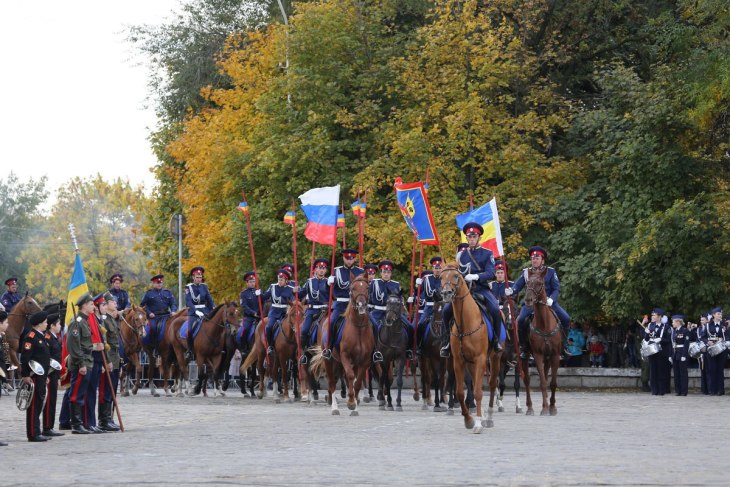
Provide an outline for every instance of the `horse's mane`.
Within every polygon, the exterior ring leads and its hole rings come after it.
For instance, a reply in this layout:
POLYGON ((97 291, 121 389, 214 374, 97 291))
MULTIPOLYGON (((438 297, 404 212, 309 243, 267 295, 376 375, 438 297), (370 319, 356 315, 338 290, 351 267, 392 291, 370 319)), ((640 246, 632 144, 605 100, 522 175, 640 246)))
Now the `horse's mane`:
POLYGON ((215 307, 207 316, 211 318, 216 315, 216 313, 224 306, 226 306, 230 303, 228 302, 223 302, 215 307))
POLYGON ((455 261, 448 261, 450 262, 446 262, 443 268, 445 270, 448 268, 452 268, 458 270, 459 266, 457 262, 455 261))

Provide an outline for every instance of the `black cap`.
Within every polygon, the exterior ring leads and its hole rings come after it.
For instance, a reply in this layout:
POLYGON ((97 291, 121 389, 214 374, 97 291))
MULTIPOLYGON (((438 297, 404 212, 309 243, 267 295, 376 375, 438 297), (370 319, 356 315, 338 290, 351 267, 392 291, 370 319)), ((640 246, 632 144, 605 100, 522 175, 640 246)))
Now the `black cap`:
POLYGON ((48 315, 45 311, 40 311, 31 315, 29 318, 30 325, 34 327, 42 323, 47 319, 48 315))
POLYGON ((47 319, 47 324, 49 325, 53 325, 57 322, 59 318, 59 314, 55 313, 51 313, 53 314, 48 314, 47 319))

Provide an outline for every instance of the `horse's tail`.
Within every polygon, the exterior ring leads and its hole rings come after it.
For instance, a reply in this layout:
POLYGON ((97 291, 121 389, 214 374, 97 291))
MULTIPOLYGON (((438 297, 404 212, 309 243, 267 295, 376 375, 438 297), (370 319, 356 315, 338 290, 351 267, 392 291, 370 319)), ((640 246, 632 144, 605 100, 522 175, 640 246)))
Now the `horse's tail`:
POLYGON ((322 354, 323 350, 321 346, 317 345, 309 348, 309 352, 312 354, 312 358, 310 361, 309 369, 313 377, 320 377, 324 372, 325 360, 322 354))

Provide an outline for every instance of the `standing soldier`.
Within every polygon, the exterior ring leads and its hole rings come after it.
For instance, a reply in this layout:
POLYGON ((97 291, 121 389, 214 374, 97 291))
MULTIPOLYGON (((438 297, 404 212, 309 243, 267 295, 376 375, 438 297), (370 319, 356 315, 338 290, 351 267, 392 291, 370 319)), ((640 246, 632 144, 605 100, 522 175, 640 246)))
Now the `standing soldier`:
POLYGON ((306 299, 307 307, 300 332, 300 346, 302 350, 302 354, 299 360, 300 364, 305 365, 308 363, 308 356, 309 338, 311 331, 312 323, 318 320, 327 306, 328 302, 328 294, 329 288, 325 277, 327 272, 328 264, 326 259, 319 258, 314 261, 314 276, 309 278, 305 283, 303 287, 298 293, 298 299, 306 299))
MULTIPOLYGON (((373 355, 373 362, 383 362, 383 356, 379 350, 377 350, 379 333, 385 317, 386 305, 389 295, 402 296, 402 290, 399 282, 391 280, 392 272, 394 265, 392 261, 384 260, 379 263, 379 267, 381 271, 381 278, 373 280, 369 285, 369 303, 373 305, 373 309, 370 313, 370 319, 376 340, 376 349, 373 355)), ((407 332, 406 359, 413 359, 413 339, 414 333, 413 326, 405 315, 402 315, 401 319, 407 332)))
POLYGON ((723 311, 719 306, 710 311, 711 317, 704 329, 701 338, 709 350, 703 354, 704 362, 707 369, 707 386, 709 395, 720 395, 724 394, 724 365, 727 353, 723 351, 713 356, 709 351, 710 347, 724 340, 723 315, 723 311))
POLYGON ((108 291, 113 297, 116 303, 117 309, 121 312, 131 307, 131 303, 127 291, 121 288, 123 281, 123 275, 117 273, 111 276, 110 281, 111 286, 108 291))
POLYGON ((112 411, 113 407, 113 399, 112 395, 116 393, 119 379, 120 367, 120 332, 117 320, 118 313, 117 304, 111 292, 103 294, 106 301, 106 314, 102 315, 102 325, 105 330, 106 346, 105 345, 107 362, 106 367, 110 373, 108 377, 104 373, 100 380, 98 413, 99 417, 99 427, 104 431, 111 432, 115 432, 120 430, 119 426, 113 421, 112 411), (111 378, 111 386, 109 383, 109 378, 111 378))
POLYGON ((272 304, 268 314, 268 319, 265 330, 268 345, 267 354, 272 356, 274 352, 274 347, 275 331, 281 320, 285 317, 289 303, 294 302, 294 289, 289 284, 292 275, 285 269, 280 269, 277 273, 277 283, 272 283, 267 291, 262 293, 259 289, 255 291, 256 295, 260 295, 263 301, 271 300, 272 304))
MULTIPOLYGON (((64 433, 54 431, 56 412, 57 398, 59 378, 60 372, 54 369, 50 369, 47 374, 48 384, 48 396, 46 400, 43 415, 43 430, 42 435, 47 437, 64 436, 64 433)), ((44 336, 48 344, 50 358, 56 361, 60 364, 62 361, 62 346, 59 338, 62 327, 58 314, 49 314, 47 320, 47 328, 44 336)))
MULTIPOLYGON (((546 304, 553 309, 565 331, 569 328, 570 321, 570 317, 567 312, 557 303, 560 291, 560 283, 555 269, 551 267, 547 267, 547 271, 544 278, 544 284, 547 297, 546 304)), ((528 356, 529 339, 529 323, 533 313, 532 307, 523 305, 518 316, 518 328, 520 347, 520 358, 526 359, 528 356)), ((544 267, 547 256, 547 252, 542 248, 538 246, 534 246, 529 249, 529 253, 531 260, 531 270, 539 270, 544 267)), ((518 293, 526 284, 530 268, 525 268, 512 286, 505 289, 505 295, 510 296, 514 293, 518 293)))
POLYGON ((688 392, 688 349, 690 342, 689 331, 685 326, 683 315, 672 315, 672 322, 673 365, 674 373, 675 396, 686 396, 688 392))
POLYGON ((435 303, 440 300, 440 277, 443 267, 443 259, 439 256, 434 256, 429 261, 432 267, 432 271, 424 271, 424 275, 415 281, 416 287, 420 286, 419 304, 419 308, 418 312, 419 318, 417 329, 418 337, 418 345, 416 353, 420 356, 422 349, 422 343, 427 326, 433 315, 433 311, 435 303))
POLYGON ((88 324, 91 331, 93 366, 89 373, 89 377, 84 409, 84 427, 93 433, 104 433, 97 425, 96 417, 97 395, 102 377, 102 370, 105 365, 102 352, 105 347, 104 341, 101 330, 102 316, 107 314, 106 303, 103 294, 99 294, 93 298, 93 303, 95 307, 94 311, 88 318, 88 324))
POLYGON ((664 310, 660 308, 654 308, 651 314, 651 322, 647 326, 648 320, 646 316, 642 322, 644 327, 643 338, 647 341, 659 344, 662 350, 659 352, 649 356, 649 378, 652 395, 663 395, 669 391, 665 390, 666 384, 666 379, 669 373, 669 367, 668 354, 671 354, 671 332, 668 328, 667 318, 664 314, 664 310))
POLYGON ((157 274, 151 278, 152 288, 146 291, 139 306, 145 307, 150 326, 150 341, 153 352, 153 357, 157 358, 158 354, 157 348, 159 336, 168 317, 177 310, 177 303, 172 293, 167 289, 163 288, 164 278, 164 274, 157 274))
POLYGON ((257 324, 261 319, 258 298, 256 294, 256 274, 251 271, 244 274, 244 278, 247 288, 240 293, 239 300, 241 308, 243 311, 243 321, 241 335, 241 342, 244 347, 244 351, 248 352, 250 348, 249 336, 251 335, 257 324))
POLYGON ((73 434, 87 434, 92 433, 83 427, 83 413, 90 372, 94 365, 94 359, 92 355, 93 345, 88 320, 94 310, 93 300, 89 293, 84 293, 76 302, 79 312, 69 325, 66 337, 66 344, 68 352, 68 371, 70 375, 70 384, 68 396, 70 411, 71 429, 73 434))
POLYGON ((17 277, 11 277, 4 282, 7 287, 7 291, 0 297, 0 302, 6 311, 9 313, 13 310, 12 309, 18 302, 22 300, 22 296, 17 290, 17 277))
POLYGON ((215 308, 215 304, 206 284, 204 282, 204 268, 200 266, 196 266, 191 271, 193 282, 188 284, 185 289, 186 301, 186 305, 188 309, 188 322, 187 349, 185 353, 185 357, 188 362, 194 360, 194 338, 197 327, 208 314, 215 308))
POLYGON ((325 333, 324 348, 322 355, 326 360, 331 360, 331 347, 334 340, 334 327, 341 315, 343 315, 350 301, 350 287, 353 280, 366 272, 361 268, 354 265, 358 250, 347 248, 342 251, 343 262, 342 266, 335 267, 334 272, 329 276, 327 281, 333 295, 332 310, 328 330, 323 330, 325 333))
POLYGON ((21 372, 22 382, 26 384, 34 384, 34 389, 30 404, 26 411, 26 430, 28 441, 33 442, 44 442, 51 438, 42 435, 40 418, 46 393, 46 374, 50 368, 50 352, 44 335, 47 324, 47 312, 40 311, 31 315, 29 321, 32 328, 23 339, 21 358, 21 372), (43 369, 44 373, 32 375, 32 370, 29 364, 31 360, 37 362, 43 369))

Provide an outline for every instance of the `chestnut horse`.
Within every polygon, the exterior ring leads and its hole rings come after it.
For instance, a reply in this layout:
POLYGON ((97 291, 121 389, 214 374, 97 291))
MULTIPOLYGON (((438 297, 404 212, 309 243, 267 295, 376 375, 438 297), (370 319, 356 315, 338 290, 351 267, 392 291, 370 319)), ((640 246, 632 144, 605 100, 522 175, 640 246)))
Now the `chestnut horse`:
MULTIPOLYGON (((183 310, 180 310, 168 316, 167 320, 164 324, 165 328, 163 336, 157 343, 155 348, 150 344, 146 344, 142 341, 142 349, 146 352, 148 359, 148 379, 151 395, 155 397, 160 397, 156 389, 155 379, 156 371, 159 368, 162 376, 164 392, 167 397, 171 397, 170 387, 168 379, 170 374, 170 367, 168 359, 167 361, 168 354, 171 350, 171 343, 168 337, 168 332, 174 319, 180 316, 183 310), (154 357, 153 353, 156 348, 159 356, 159 366, 157 365, 157 361, 154 357)), ((145 337, 147 332, 145 330, 145 337)))
POLYGON ((121 318, 119 324, 121 339, 125 357, 127 361, 121 371, 123 375, 120 379, 121 389, 121 394, 125 397, 129 395, 128 386, 128 382, 133 369, 135 372, 135 378, 132 393, 136 395, 139 389, 142 376, 143 370, 140 358, 140 353, 142 349, 142 339, 145 335, 145 327, 148 322, 145 310, 142 307, 134 305, 128 309, 119 313, 121 318))
POLYGON ((433 406, 433 412, 441 412, 446 410, 442 406, 446 384, 447 360, 440 356, 441 340, 444 325, 442 314, 444 302, 436 301, 433 307, 433 313, 429 322, 423 325, 429 328, 423 339, 422 347, 422 354, 420 359, 423 401, 422 410, 426 410, 429 406, 433 406), (431 400, 431 387, 434 391, 434 398, 431 400))
MULTIPOLYGON (((289 403, 293 402, 289 396, 289 381, 293 376, 294 399, 300 399, 298 388, 298 368, 297 339, 299 326, 304 317, 304 308, 300 301, 295 301, 289 305, 287 312, 280 325, 280 332, 276 336, 274 346, 275 353, 271 370, 276 372, 278 368, 281 374, 281 381, 283 390, 280 395, 289 403), (297 323, 298 316, 300 323, 297 323)), ((280 398, 275 393, 275 402, 280 404, 280 398)), ((272 377, 273 382, 277 382, 277 377, 272 377)))
POLYGON ((490 324, 486 322, 463 277, 454 263, 450 263, 441 273, 441 294, 445 303, 452 303, 454 321, 451 331, 450 343, 456 386, 456 394, 460 404, 465 427, 477 434, 482 432, 483 427, 493 427, 493 408, 501 357, 501 353, 496 353, 490 349, 487 328, 490 324), (473 379, 477 415, 481 420, 477 424, 466 406, 464 389, 465 379, 465 367, 473 379), (482 414, 482 381, 488 358, 490 367, 489 379, 490 401, 486 419, 482 414))
MULTIPOLYGON (((550 307, 548 306, 544 280, 548 267, 544 266, 541 270, 529 269, 525 297, 525 305, 532 307, 534 311, 534 316, 530 325, 529 342, 531 351, 538 371, 543 400, 541 415, 557 415, 555 396, 557 385, 557 373, 560 363, 560 355, 562 348, 562 337, 560 331, 559 321, 550 307), (550 387, 551 393, 549 405, 547 397, 547 369, 549 365, 551 372, 551 378, 550 387)), ((526 393, 527 415, 534 415, 530 391, 530 381, 528 359, 523 359, 522 364, 526 393)))
POLYGON ((16 304, 8 314, 8 319, 9 325, 6 333, 5 340, 9 343, 10 349, 9 357, 12 365, 16 367, 20 366, 18 358, 18 353, 20 342, 20 337, 25 327, 30 329, 29 320, 30 315, 35 313, 41 311, 39 304, 26 292, 25 296, 16 304))
POLYGON ((504 320, 507 325, 507 337, 500 365, 499 382, 499 394, 496 401, 497 402, 498 412, 504 412, 504 406, 503 402, 506 385, 506 376, 510 369, 514 368, 514 382, 513 386, 515 391, 515 413, 520 414, 523 412, 520 399, 520 371, 521 367, 517 367, 517 362, 519 359, 519 354, 515 346, 514 333, 514 326, 511 321, 513 317, 511 307, 505 304, 503 310, 507 310, 509 319, 504 320))
POLYGON ((318 337, 319 346, 315 348, 316 352, 309 367, 316 375, 320 373, 323 365, 326 371, 328 382, 328 397, 333 415, 340 415, 335 393, 338 368, 343 370, 347 384, 347 406, 351 411, 350 416, 360 415, 357 409, 359 392, 363 385, 366 372, 371 366, 375 340, 368 314, 368 282, 366 277, 360 275, 351 282, 350 300, 344 315, 339 349, 334 348, 331 360, 325 360, 322 356, 321 341, 322 332, 318 337))

